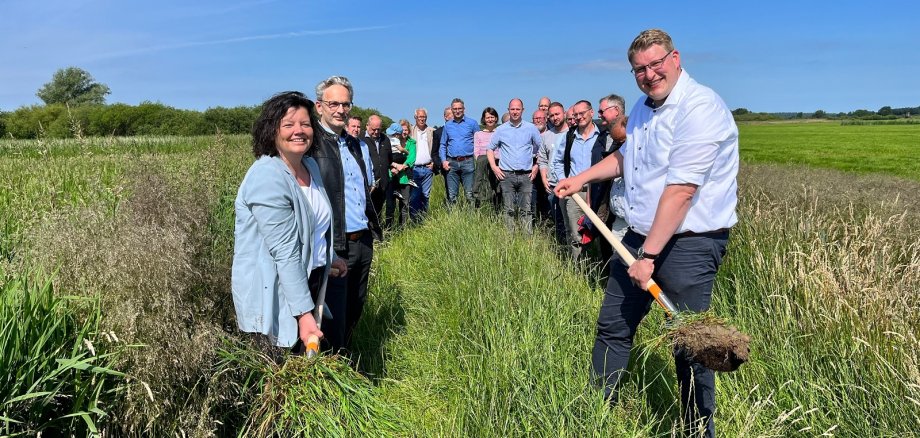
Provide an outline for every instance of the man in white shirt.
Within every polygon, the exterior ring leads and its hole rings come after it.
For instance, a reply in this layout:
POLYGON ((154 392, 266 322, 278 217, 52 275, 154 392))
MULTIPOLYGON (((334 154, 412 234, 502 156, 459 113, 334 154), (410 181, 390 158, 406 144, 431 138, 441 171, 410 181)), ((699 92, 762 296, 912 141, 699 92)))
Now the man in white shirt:
MULTIPOLYGON (((622 175, 625 183, 626 221, 630 225, 622 243, 637 254, 637 260, 629 269, 622 263, 611 263, 610 277, 598 319, 596 339, 592 355, 593 368, 611 402, 616 399, 615 387, 625 370, 636 329, 651 306, 652 296, 642 290, 652 276, 679 309, 699 312, 709 309, 714 278, 724 255, 730 227, 736 223, 738 155, 738 131, 728 107, 714 91, 697 83, 682 69, 680 56, 667 32, 652 28, 639 34, 629 47, 628 56, 637 85, 646 96, 634 105, 627 124, 627 140, 621 149, 586 171, 557 184, 556 193, 564 197, 576 192, 585 184, 622 175)), ((715 373, 695 362, 681 350, 674 351, 684 421, 691 433, 715 436, 715 373)))
POLYGON ((411 174, 412 181, 417 185, 412 188, 409 205, 409 209, 411 220, 417 223, 428 210, 433 177, 433 152, 437 153, 434 147, 434 129, 427 125, 427 109, 418 107, 415 112, 415 124, 411 130, 411 136, 416 142, 416 158, 414 167, 411 174))

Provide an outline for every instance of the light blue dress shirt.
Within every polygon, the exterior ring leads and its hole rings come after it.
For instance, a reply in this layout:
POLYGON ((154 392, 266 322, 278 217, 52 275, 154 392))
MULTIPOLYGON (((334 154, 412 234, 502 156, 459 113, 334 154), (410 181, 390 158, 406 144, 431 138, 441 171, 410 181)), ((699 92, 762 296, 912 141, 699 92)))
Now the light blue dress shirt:
POLYGON ((479 123, 469 117, 465 116, 459 123, 454 119, 447 121, 444 126, 440 140, 439 154, 442 162, 446 162, 449 157, 457 157, 473 155, 474 145, 473 137, 475 132, 479 131, 479 123))
POLYGON ((372 162, 370 156, 368 145, 361 139, 358 140, 361 146, 361 149, 366 168, 367 184, 368 187, 372 186, 375 179, 372 162))
POLYGON ((501 156, 498 167, 502 170, 515 171, 531 170, 533 166, 534 151, 538 150, 542 142, 539 131, 533 123, 522 121, 516 126, 508 122, 504 123, 496 129, 490 140, 489 149, 493 150, 499 149, 501 156))
MULTIPOLYGON (((330 133, 337 135, 337 142, 343 168, 345 208, 345 232, 350 233, 368 229, 368 219, 366 215, 367 190, 366 185, 374 180, 364 179, 360 165, 347 147, 346 137, 337 134, 320 122, 320 127, 330 133)), ((365 157, 370 155, 364 153, 365 157)))
MULTIPOLYGON (((593 131, 587 139, 583 139, 581 134, 576 131, 570 154, 571 156, 570 177, 585 171, 591 166, 591 153, 598 136, 599 130, 595 124, 593 131)), ((552 160, 552 168, 558 182, 567 177, 564 174, 564 157, 566 138, 566 134, 560 134, 557 138, 557 144, 554 150, 552 160)))
MULTIPOLYGON (((249 168, 241 184, 234 204, 235 212, 234 255, 232 266, 231 288, 239 329, 245 332, 261 333, 271 337, 277 346, 290 347, 298 340, 297 316, 311 311, 315 307, 308 286, 308 278, 314 258, 312 252, 316 244, 312 239, 315 220, 313 210, 286 164, 278 157, 262 156, 249 168)), ((317 163, 311 158, 303 157, 303 163, 310 173, 314 184, 326 195, 317 163)), ((327 242, 326 277, 335 256, 332 243, 332 224, 324 236, 327 242)))

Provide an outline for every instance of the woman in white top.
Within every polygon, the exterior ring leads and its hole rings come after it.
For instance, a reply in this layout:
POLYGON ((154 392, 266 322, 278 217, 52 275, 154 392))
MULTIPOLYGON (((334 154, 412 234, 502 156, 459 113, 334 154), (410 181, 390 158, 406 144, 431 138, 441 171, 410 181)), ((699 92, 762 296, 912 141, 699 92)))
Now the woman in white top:
POLYGON ((293 353, 302 353, 311 335, 323 337, 316 320, 322 316, 310 313, 316 308, 315 303, 328 275, 345 276, 347 269, 345 261, 336 257, 331 244, 331 209, 316 162, 305 154, 313 144, 314 104, 300 92, 286 92, 275 95, 264 103, 261 114, 253 127, 252 147, 256 160, 247 172, 240 186, 235 203, 235 240, 232 273, 232 293, 240 330, 265 335, 273 346, 292 348, 293 353))

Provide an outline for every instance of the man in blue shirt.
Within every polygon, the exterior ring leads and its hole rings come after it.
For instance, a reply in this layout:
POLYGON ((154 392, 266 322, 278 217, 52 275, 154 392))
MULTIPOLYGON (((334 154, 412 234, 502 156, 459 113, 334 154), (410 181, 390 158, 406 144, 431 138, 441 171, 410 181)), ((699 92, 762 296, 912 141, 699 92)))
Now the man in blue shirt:
POLYGON ((459 187, 462 182, 467 199, 472 199, 472 190, 474 169, 473 148, 473 134, 480 129, 478 122, 464 115, 465 109, 464 102, 458 98, 454 98, 451 103, 452 120, 446 121, 440 139, 440 148, 439 153, 443 168, 446 173, 447 193, 448 206, 456 203, 459 187))
MULTIPOLYGON (((599 132, 593 121, 593 109, 589 101, 581 100, 572 107, 576 125, 574 136, 566 135, 559 135, 552 161, 552 169, 558 181, 578 175, 591 167, 591 153, 599 132)), ((566 231, 566 236, 571 249, 572 257, 578 259, 582 253, 581 237, 578 231, 578 221, 584 213, 578 205, 567 196, 559 200, 561 205, 566 231)), ((577 189, 586 196, 587 186, 577 189)))
POLYGON ((532 234, 532 219, 531 202, 532 182, 539 170, 534 161, 534 153, 542 143, 540 132, 534 124, 522 120, 523 104, 521 99, 515 98, 509 102, 508 111, 510 116, 509 121, 500 125, 492 136, 487 155, 490 166, 500 183, 502 193, 505 225, 509 230, 513 229, 516 210, 522 227, 528 234, 532 234), (497 148, 501 155, 500 166, 496 165, 495 154, 497 148))
POLYGON ((314 130, 316 139, 314 145, 308 152, 317 161, 331 204, 333 220, 333 247, 338 256, 347 260, 348 270, 345 278, 333 277, 329 280, 326 298, 333 319, 323 326, 325 337, 334 351, 347 347, 351 340, 352 333, 362 313, 367 295, 367 285, 373 253, 373 239, 382 237, 377 215, 370 200, 366 162, 358 140, 345 131, 348 113, 352 106, 353 90, 350 80, 341 76, 333 76, 316 85, 317 111, 320 117, 319 129, 314 130))

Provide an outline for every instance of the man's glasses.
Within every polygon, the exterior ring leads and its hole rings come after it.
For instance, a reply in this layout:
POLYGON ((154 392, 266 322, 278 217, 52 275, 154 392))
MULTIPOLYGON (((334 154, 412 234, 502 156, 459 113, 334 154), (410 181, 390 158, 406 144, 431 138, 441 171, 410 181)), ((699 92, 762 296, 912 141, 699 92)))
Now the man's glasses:
POLYGON ((643 76, 649 68, 653 70, 658 71, 661 69, 666 58, 673 53, 673 49, 666 54, 666 55, 643 66, 638 66, 631 69, 630 71, 637 77, 643 76))
POLYGON ((599 115, 602 116, 603 116, 606 111, 610 109, 618 107, 616 105, 612 105, 602 109, 599 109, 599 115))
POLYGON ((320 100, 319 102, 325 104, 327 108, 334 111, 341 108, 345 111, 349 111, 352 107, 352 102, 346 102, 328 101, 320 100))
POLYGON ((579 112, 574 112, 573 114, 575 119, 579 119, 583 118, 586 114, 590 112, 592 110, 588 109, 590 110, 586 110, 579 112))

